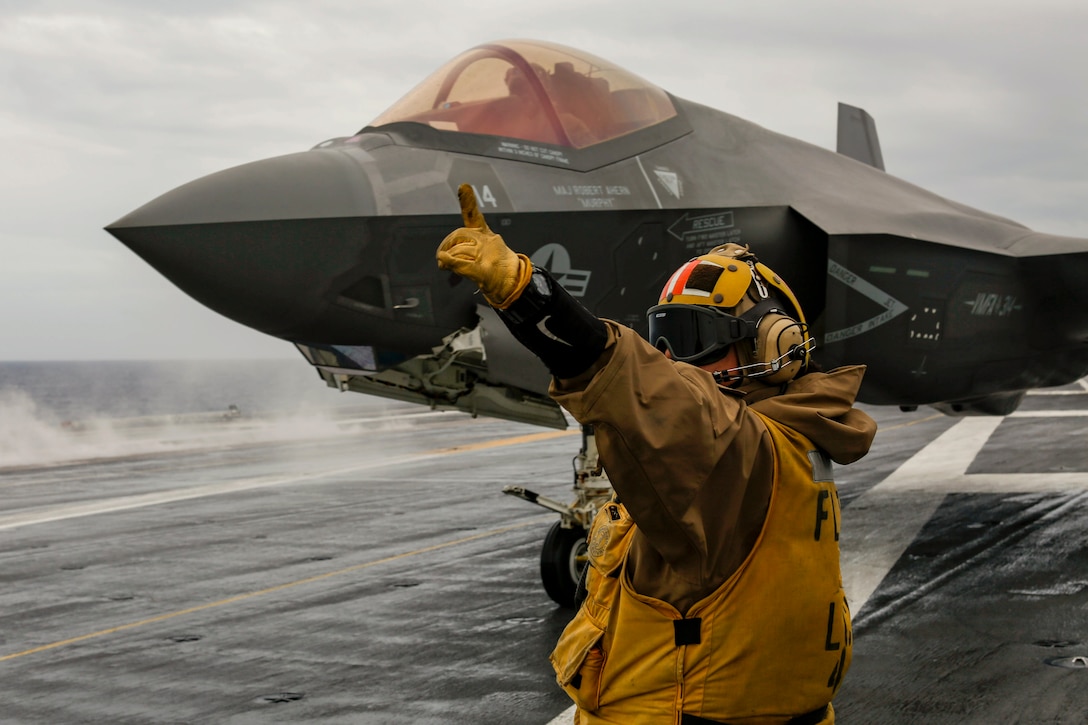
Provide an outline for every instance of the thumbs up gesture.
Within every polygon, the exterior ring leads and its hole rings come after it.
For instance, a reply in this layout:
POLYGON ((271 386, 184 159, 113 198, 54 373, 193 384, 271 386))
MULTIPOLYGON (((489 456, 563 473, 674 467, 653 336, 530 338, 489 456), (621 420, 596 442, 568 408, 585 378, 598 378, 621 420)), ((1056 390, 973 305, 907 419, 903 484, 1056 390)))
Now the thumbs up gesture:
POLYGON ((505 243, 501 236, 492 232, 479 208, 473 188, 467 184, 461 184, 458 190, 458 194, 464 226, 450 233, 439 246, 436 255, 438 266, 442 269, 451 271, 476 283, 491 306, 500 309, 507 309, 518 297, 532 276, 532 264, 525 255, 514 253, 505 243))

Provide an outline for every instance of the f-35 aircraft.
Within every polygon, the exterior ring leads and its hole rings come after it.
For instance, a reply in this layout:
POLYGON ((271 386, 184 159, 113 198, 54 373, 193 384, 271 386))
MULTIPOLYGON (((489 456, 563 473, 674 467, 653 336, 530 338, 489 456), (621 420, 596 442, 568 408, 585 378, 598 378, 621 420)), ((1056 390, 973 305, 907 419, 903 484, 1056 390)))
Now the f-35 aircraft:
MULTIPOLYGON (((547 395, 547 370, 516 343, 470 283, 437 269, 433 256, 439 240, 460 224, 456 188, 470 182, 494 231, 551 273, 590 310, 646 333, 646 314, 670 273, 686 260, 727 241, 745 244, 787 280, 803 306, 818 345, 814 358, 825 367, 854 362, 868 365, 861 401, 910 408, 928 404, 950 414, 1008 414, 1029 388, 1065 384, 1088 374, 1088 241, 1034 232, 1015 222, 957 204, 885 173, 874 123, 863 110, 839 104, 838 152, 828 151, 673 95, 600 58, 555 44, 522 40, 482 44, 454 58, 356 134, 326 141, 307 151, 259 161, 206 176, 162 195, 109 226, 107 230, 196 300, 237 322, 294 343, 330 387, 559 428, 568 421, 547 395)), ((541 570, 550 595, 564 603, 572 592, 586 524, 610 489, 596 459, 591 431, 584 431, 573 504, 567 506, 513 486, 508 491, 556 510, 562 515, 545 543, 541 570)))

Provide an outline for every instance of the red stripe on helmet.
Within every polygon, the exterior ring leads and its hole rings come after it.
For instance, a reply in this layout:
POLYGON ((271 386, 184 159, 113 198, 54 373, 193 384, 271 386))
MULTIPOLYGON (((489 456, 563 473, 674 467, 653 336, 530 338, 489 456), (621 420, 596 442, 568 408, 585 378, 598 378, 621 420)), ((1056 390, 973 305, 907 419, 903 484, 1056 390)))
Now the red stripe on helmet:
POLYGON ((678 295, 683 294, 688 279, 693 271, 700 263, 698 260, 691 260, 679 268, 668 281, 662 293, 661 298, 666 299, 669 294, 678 295))

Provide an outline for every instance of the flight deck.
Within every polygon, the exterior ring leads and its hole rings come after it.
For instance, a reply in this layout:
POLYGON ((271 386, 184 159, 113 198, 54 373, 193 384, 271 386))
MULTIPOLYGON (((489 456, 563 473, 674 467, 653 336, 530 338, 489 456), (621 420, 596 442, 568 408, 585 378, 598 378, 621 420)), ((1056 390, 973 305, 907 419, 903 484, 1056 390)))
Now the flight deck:
MULTIPOLYGON (((6 723, 569 723, 569 701, 554 683, 547 655, 571 613, 553 604, 540 583, 538 554, 554 515, 500 492, 505 485, 523 485, 560 501, 569 496, 579 430, 558 431, 408 406, 380 418, 339 416, 322 435, 197 446, 79 462, 0 469, 0 720, 6 723)), ((873 450, 862 462, 835 469, 843 506, 843 567, 855 621, 854 661, 836 703, 839 723, 1084 723, 1088 706, 1088 387, 1084 382, 1030 394, 1012 416, 951 418, 932 411, 865 406, 881 425, 873 450)), ((196 426, 258 426, 244 417, 196 426)))

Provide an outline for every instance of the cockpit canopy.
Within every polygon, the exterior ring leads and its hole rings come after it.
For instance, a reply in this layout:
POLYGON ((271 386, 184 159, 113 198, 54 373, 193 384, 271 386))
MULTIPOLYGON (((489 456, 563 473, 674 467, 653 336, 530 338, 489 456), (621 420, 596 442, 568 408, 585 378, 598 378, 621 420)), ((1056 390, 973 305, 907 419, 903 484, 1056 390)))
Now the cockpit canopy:
POLYGON ((493 135, 574 148, 585 148, 662 122, 678 115, 667 94, 639 77, 591 55, 559 45, 537 41, 519 40, 496 42, 475 47, 448 62, 372 122, 371 128, 399 122, 422 123, 443 131, 493 135))

